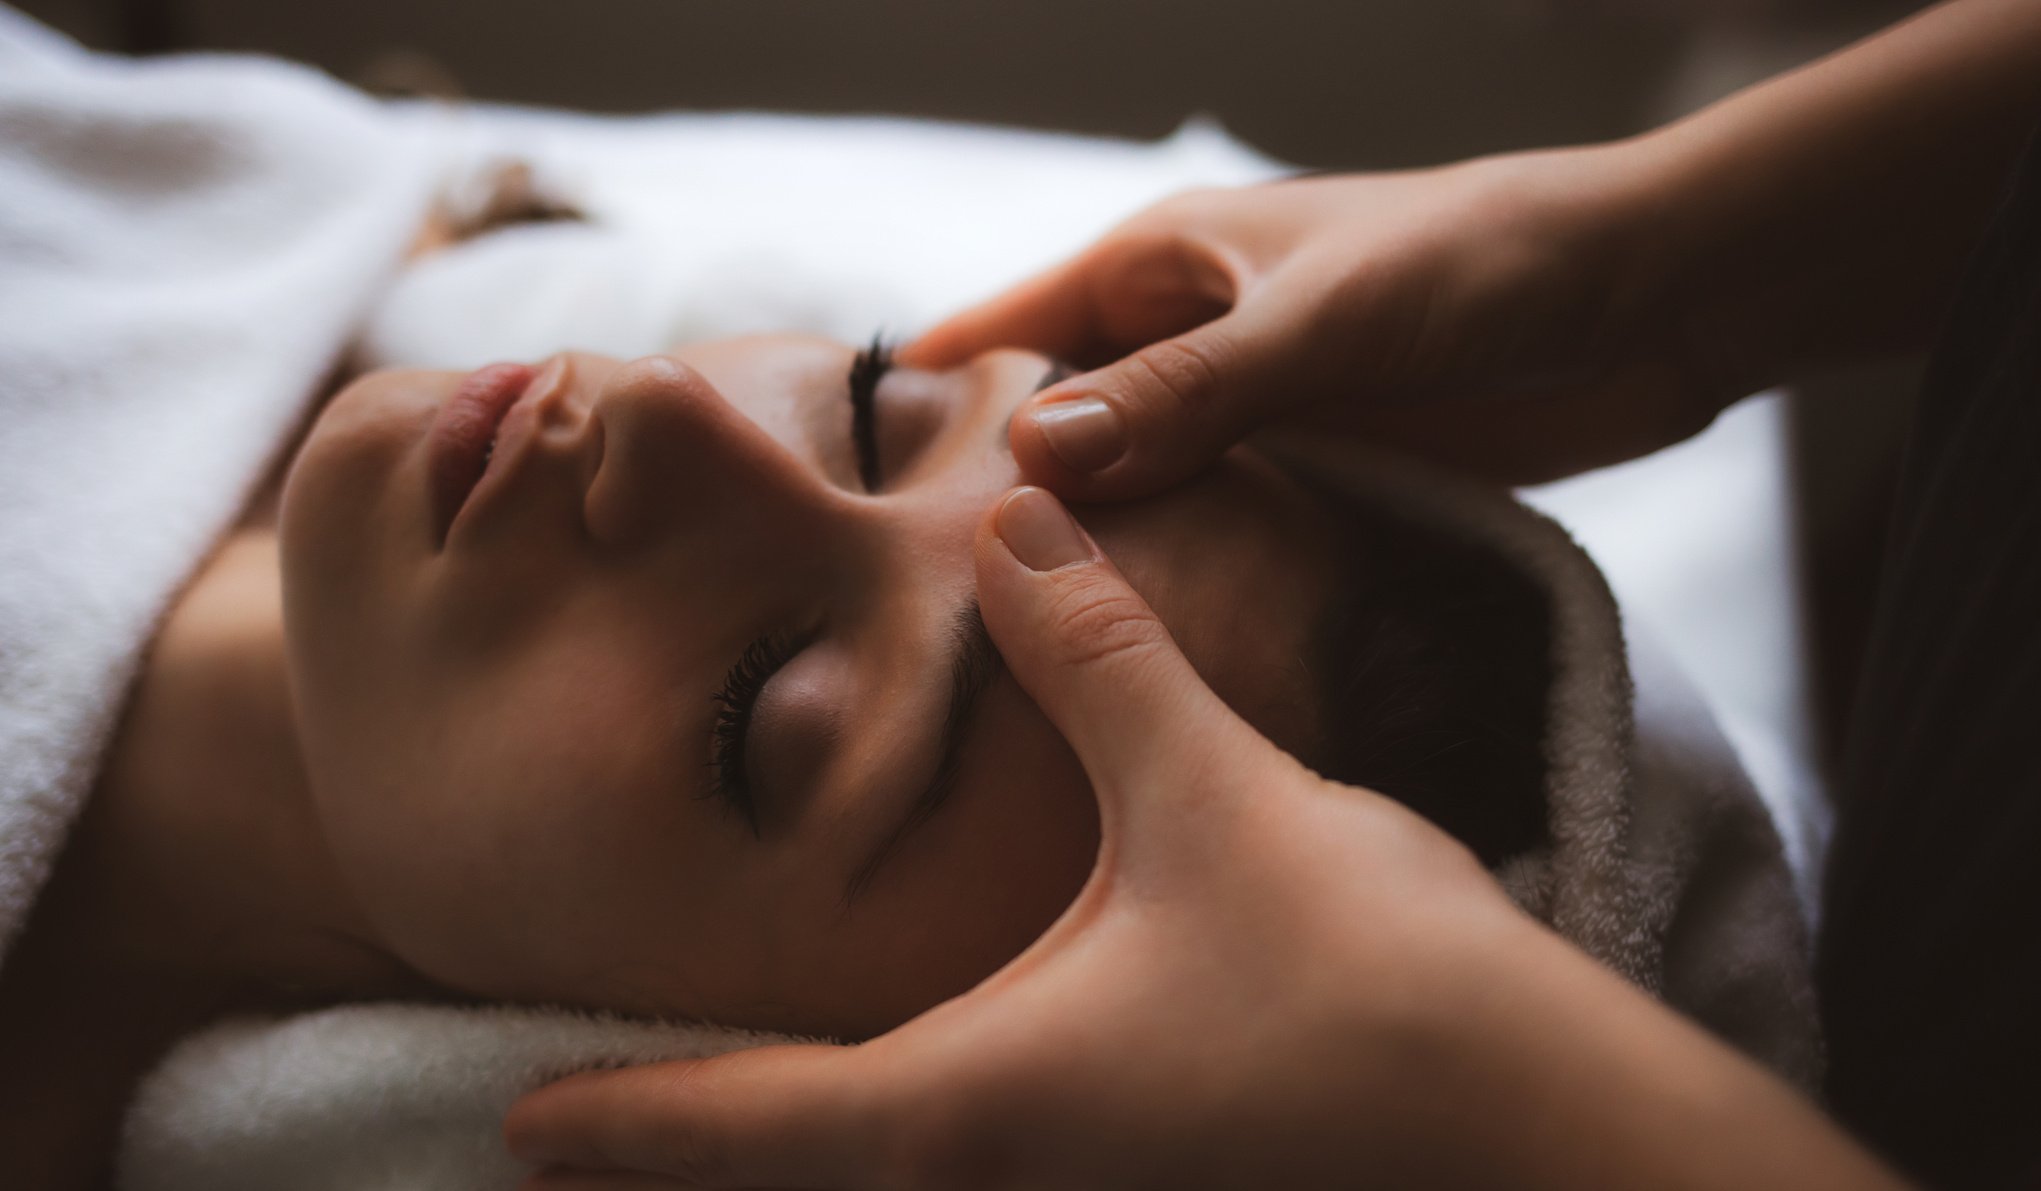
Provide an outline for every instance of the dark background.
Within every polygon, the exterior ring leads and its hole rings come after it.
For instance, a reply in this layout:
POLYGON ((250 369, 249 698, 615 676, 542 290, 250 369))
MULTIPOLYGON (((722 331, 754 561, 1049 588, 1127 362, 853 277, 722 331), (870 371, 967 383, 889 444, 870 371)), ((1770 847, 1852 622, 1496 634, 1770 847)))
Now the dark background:
POLYGON ((1659 3, 1569 0, 731 0, 365 0, 326 4, 251 0, 16 0, 27 11, 98 48, 143 52, 203 48, 267 51, 314 64, 358 83, 436 74, 474 97, 613 111, 678 107, 894 113, 1138 136, 1161 136, 1194 111, 1214 114, 1242 138, 1281 158, 1324 168, 1436 162, 1505 148, 1609 137, 1634 131, 1780 62, 1793 61, 1883 23, 1907 5, 1804 0, 1663 0, 1659 3))
MULTIPOLYGON (((301 60, 376 91, 433 93, 614 112, 675 108, 881 113, 1015 124, 1067 131, 1158 137, 1194 113, 1209 114, 1264 151, 1309 168, 1361 168, 1426 164, 1508 149, 1630 135, 1886 24, 1917 5, 1901 0, 1013 0, 362 0, 327 5, 268 0, 13 0, 20 8, 95 48, 140 53, 210 49, 263 51, 301 60)), ((1793 400, 1794 465, 1818 716, 1830 745, 1854 679, 1911 386, 1906 372, 1887 370, 1824 381, 1793 400)))

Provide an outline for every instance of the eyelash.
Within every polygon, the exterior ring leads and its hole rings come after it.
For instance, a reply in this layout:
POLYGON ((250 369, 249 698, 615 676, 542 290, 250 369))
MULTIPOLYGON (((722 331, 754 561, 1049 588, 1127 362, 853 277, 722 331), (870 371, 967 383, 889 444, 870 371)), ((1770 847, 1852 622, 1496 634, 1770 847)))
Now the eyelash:
POLYGON ((781 633, 764 635, 746 648, 728 673, 721 688, 711 697, 716 706, 712 728, 711 795, 743 818, 755 836, 760 832, 759 815, 745 766, 745 746, 749 723, 765 684, 812 640, 812 635, 781 633))
MULTIPOLYGON (((746 648, 711 698, 716 707, 712 727, 711 780, 709 794, 741 817, 756 837, 760 830, 759 811, 745 767, 746 741, 751 718, 762 692, 773 676, 813 641, 813 634, 775 633, 759 638, 746 648)), ((861 483, 867 491, 877 491, 882 481, 877 464, 876 387, 892 365, 892 347, 876 334, 869 346, 856 355, 847 379, 852 412, 852 438, 861 483)))
POLYGON ((869 346, 856 355, 847 379, 852 413, 851 438, 855 452, 860 482, 867 492, 877 492, 882 484, 878 455, 876 391, 881 380, 893 365, 892 348, 881 335, 875 335, 869 346))

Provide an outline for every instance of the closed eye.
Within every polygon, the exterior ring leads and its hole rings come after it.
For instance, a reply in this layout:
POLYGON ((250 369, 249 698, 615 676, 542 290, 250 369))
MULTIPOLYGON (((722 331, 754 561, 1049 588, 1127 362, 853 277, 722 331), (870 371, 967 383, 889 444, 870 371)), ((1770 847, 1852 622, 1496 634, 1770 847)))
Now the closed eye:
POLYGON ((761 833, 761 815, 747 765, 749 727, 758 701, 770 680, 814 640, 814 634, 775 633, 760 637, 745 649, 726 676, 723 685, 712 697, 716 707, 711 733, 711 778, 706 796, 718 799, 745 820, 755 838, 761 833))

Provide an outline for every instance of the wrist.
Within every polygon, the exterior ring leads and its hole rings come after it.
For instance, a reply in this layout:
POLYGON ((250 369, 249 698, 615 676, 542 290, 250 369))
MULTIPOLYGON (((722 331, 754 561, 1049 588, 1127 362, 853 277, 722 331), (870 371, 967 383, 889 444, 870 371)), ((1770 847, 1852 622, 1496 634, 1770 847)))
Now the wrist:
POLYGON ((1580 349, 1595 366, 1590 381, 1626 381, 1625 387, 1654 393, 1686 428, 1668 441, 1696 430, 1737 399, 1788 378, 1815 345, 1805 304, 1815 297, 1799 280, 1824 268, 1819 262, 1801 267, 1793 249, 1803 217, 1816 218, 1792 170, 1755 171, 1731 183, 1715 129, 1691 127, 1689 120, 1619 140, 1558 151, 1550 168, 1554 234, 1578 256, 1593 288, 1591 338, 1580 349))
POLYGON ((1509 154, 1467 163, 1487 174, 1486 187, 1507 205, 1518 239, 1535 244, 1544 263, 1535 293, 1524 295, 1514 319, 1539 318, 1540 333, 1548 337, 1549 374, 1538 379, 1580 387, 1600 386, 1645 392, 1666 406, 1667 443, 1702 427, 1727 404, 1755 388, 1749 375, 1764 370, 1754 363, 1741 367, 1697 330, 1712 323, 1711 289, 1695 282, 1711 270, 1725 230, 1717 212, 1696 210, 1691 197, 1706 191, 1689 185, 1681 146, 1654 133, 1610 142, 1509 154))
POLYGON ((1624 195, 1616 231, 1634 262, 1631 280, 1639 307, 1649 312, 1641 331, 1667 376, 1691 387, 1711 415, 1740 397, 1786 379, 1803 363, 1809 311, 1790 309, 1813 297, 1798 284, 1798 277, 1821 268, 1796 262, 1793 247, 1808 206, 1794 169, 1763 170, 1754 162, 1741 169, 1721 156, 1724 144, 1704 113, 1610 146, 1623 157, 1624 195))
POLYGON ((1693 114, 1607 148, 1621 159, 1616 224, 1638 262, 1634 276, 1660 356, 1728 399, 1829 366, 1920 351, 1928 345, 2021 147, 2027 142, 2041 85, 2041 10, 2023 0, 1958 0, 1936 6, 1853 46, 1727 97, 1693 114))

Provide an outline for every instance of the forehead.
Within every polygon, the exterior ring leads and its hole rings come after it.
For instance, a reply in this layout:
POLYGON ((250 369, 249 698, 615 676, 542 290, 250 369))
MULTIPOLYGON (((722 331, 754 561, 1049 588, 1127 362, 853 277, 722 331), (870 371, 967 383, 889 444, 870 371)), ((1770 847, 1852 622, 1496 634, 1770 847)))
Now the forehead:
POLYGON ((1078 514, 1105 551, 1158 614, 1203 679, 1246 720, 1293 752, 1315 733, 1316 699, 1308 648, 1335 592, 1335 535, 1325 504, 1260 455, 1238 448, 1202 476, 1156 500, 1125 505, 1082 508, 1078 514))

